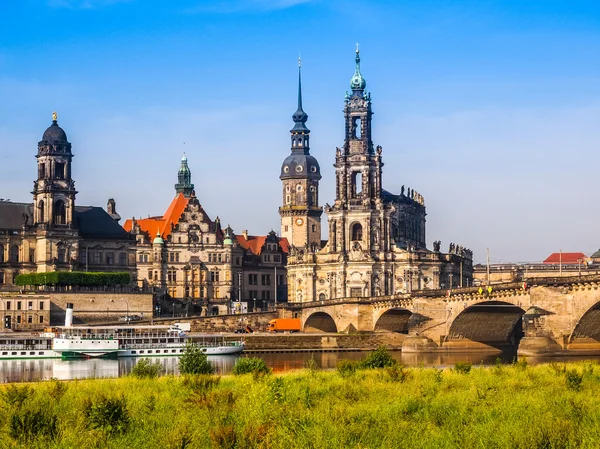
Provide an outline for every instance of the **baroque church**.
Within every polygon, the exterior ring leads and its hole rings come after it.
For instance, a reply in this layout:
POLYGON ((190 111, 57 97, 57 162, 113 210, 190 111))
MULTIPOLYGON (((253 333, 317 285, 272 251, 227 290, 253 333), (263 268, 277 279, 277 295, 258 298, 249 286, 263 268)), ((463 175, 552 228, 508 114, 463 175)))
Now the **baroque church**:
POLYGON ((0 286, 5 287, 12 285, 17 275, 23 273, 58 271, 128 271, 135 279, 135 239, 119 225, 120 216, 116 213, 116 205, 113 199, 108 199, 107 210, 93 206, 77 206, 75 202, 77 193, 72 175, 72 147, 64 130, 58 125, 56 112, 54 113, 52 123, 44 132, 37 151, 37 177, 33 186, 33 203, 22 203, 0 200, 0 286))
POLYGON ((175 185, 175 196, 164 215, 138 219, 128 219, 123 226, 134 238, 137 243, 137 278, 140 287, 152 286, 159 292, 164 292, 167 298, 189 301, 194 308, 201 310, 203 314, 223 314, 268 307, 278 301, 287 299, 287 280, 284 274, 288 248, 287 239, 278 237, 273 231, 265 236, 251 236, 245 231, 236 236, 229 225, 223 230, 219 216, 212 220, 204 210, 195 192, 187 157, 183 155, 178 173, 178 181, 175 185))
POLYGON ((369 297, 408 293, 418 290, 450 288, 472 285, 473 272, 471 251, 451 243, 448 253, 440 252, 440 241, 434 242, 433 251, 426 247, 426 210, 424 197, 412 189, 402 188, 400 194, 392 194, 382 187, 382 146, 375 146, 372 140, 372 102, 360 66, 360 54, 357 47, 355 58, 355 72, 350 81, 351 93, 346 93, 344 104, 345 139, 342 147, 335 150, 336 197, 332 205, 319 206, 318 191, 321 174, 318 162, 310 153, 309 129, 305 126, 308 116, 303 110, 300 71, 299 65, 298 108, 293 115, 294 126, 291 132, 291 153, 283 162, 280 176, 283 186, 283 204, 279 209, 281 220, 281 235, 286 237, 290 245, 287 270, 288 272, 288 302, 306 302, 348 297, 369 297), (322 243, 320 220, 323 209, 327 215, 328 240, 322 243))

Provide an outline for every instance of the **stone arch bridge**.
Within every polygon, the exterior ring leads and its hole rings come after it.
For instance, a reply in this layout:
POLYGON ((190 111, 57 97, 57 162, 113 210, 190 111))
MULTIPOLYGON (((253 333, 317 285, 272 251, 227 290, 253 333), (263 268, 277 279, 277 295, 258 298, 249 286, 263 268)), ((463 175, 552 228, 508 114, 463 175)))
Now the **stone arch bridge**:
POLYGON ((489 287, 474 287, 444 291, 423 291, 402 295, 366 298, 351 298, 286 305, 283 314, 300 318, 304 332, 367 332, 388 331, 426 337, 439 346, 461 349, 475 349, 479 346, 502 348, 507 347, 516 347, 524 336, 535 345, 544 344, 536 352, 565 349, 600 349, 600 275, 591 275, 579 277, 534 279, 532 284, 516 283, 499 284, 489 287))

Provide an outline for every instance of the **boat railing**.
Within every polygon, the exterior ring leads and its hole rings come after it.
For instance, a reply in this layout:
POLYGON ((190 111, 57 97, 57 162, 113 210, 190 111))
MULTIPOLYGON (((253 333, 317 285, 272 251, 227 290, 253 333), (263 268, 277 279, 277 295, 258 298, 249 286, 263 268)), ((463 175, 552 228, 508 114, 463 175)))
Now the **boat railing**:
POLYGON ((0 350, 3 351, 28 350, 48 350, 52 349, 51 345, 47 344, 16 344, 14 345, 0 345, 0 350))

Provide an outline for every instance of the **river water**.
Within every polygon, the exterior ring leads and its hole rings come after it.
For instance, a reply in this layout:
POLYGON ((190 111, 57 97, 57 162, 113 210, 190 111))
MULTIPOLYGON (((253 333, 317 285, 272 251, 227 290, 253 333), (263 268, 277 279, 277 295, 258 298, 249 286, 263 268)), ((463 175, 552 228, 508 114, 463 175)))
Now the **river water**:
MULTIPOLYGON (((0 360, 0 383, 47 380, 53 378, 65 380, 92 378, 120 377, 128 374, 139 358, 120 358, 116 359, 86 359, 72 360, 50 359, 24 360, 0 360)), ((459 362, 469 362, 475 365, 481 364, 485 365, 494 364, 499 360, 503 363, 512 363, 516 357, 516 352, 504 352, 500 354, 480 353, 455 353, 451 354, 437 353, 403 353, 394 350, 393 355, 404 366, 423 366, 450 367, 459 362)), ((246 354, 242 355, 260 357, 276 372, 281 372, 304 368, 312 357, 321 369, 335 369, 339 360, 357 360, 365 356, 368 352, 356 351, 357 352, 274 353, 246 354)), ((220 375, 230 373, 239 356, 211 356, 209 359, 220 375)), ((163 365, 165 374, 178 374, 178 357, 153 357, 151 361, 158 361, 163 365)), ((562 361, 589 359, 599 359, 599 357, 575 357, 527 358, 528 363, 540 363, 552 361, 562 361)))

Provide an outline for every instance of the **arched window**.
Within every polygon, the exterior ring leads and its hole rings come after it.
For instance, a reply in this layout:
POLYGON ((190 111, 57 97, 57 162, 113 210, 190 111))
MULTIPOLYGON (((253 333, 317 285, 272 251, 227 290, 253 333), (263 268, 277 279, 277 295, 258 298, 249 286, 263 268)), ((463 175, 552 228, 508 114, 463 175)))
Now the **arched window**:
POLYGON ((4 254, 4 247, 1 243, 0 246, 0 263, 3 263, 5 261, 4 254))
POLYGON ((352 185, 352 195, 355 197, 359 197, 362 193, 362 173, 360 172, 353 172, 352 175, 351 179, 352 185))
POLYGON ((44 201, 42 200, 40 200, 38 204, 39 216, 39 222, 44 222, 44 201))
POLYGON ((320 293, 319 295, 319 299, 320 301, 324 301, 326 299, 326 295, 324 293, 320 293))
POLYGON ((65 203, 61 200, 59 200, 54 203, 54 210, 53 223, 56 225, 62 225, 66 224, 66 210, 65 203))
POLYGON ((63 243, 59 243, 57 246, 57 259, 59 263, 65 263, 66 261, 66 249, 63 243))
POLYGON ((352 138, 356 139, 360 139, 361 137, 361 130, 362 132, 361 125, 361 118, 359 117, 353 117, 352 122, 352 127, 351 131, 352 135, 352 138))
POLYGON ((10 248, 10 252, 9 259, 11 263, 18 263, 19 259, 19 249, 18 245, 14 245, 10 248))
POLYGON ((359 223, 355 223, 352 227, 352 241, 358 241, 362 240, 362 227, 359 223))

